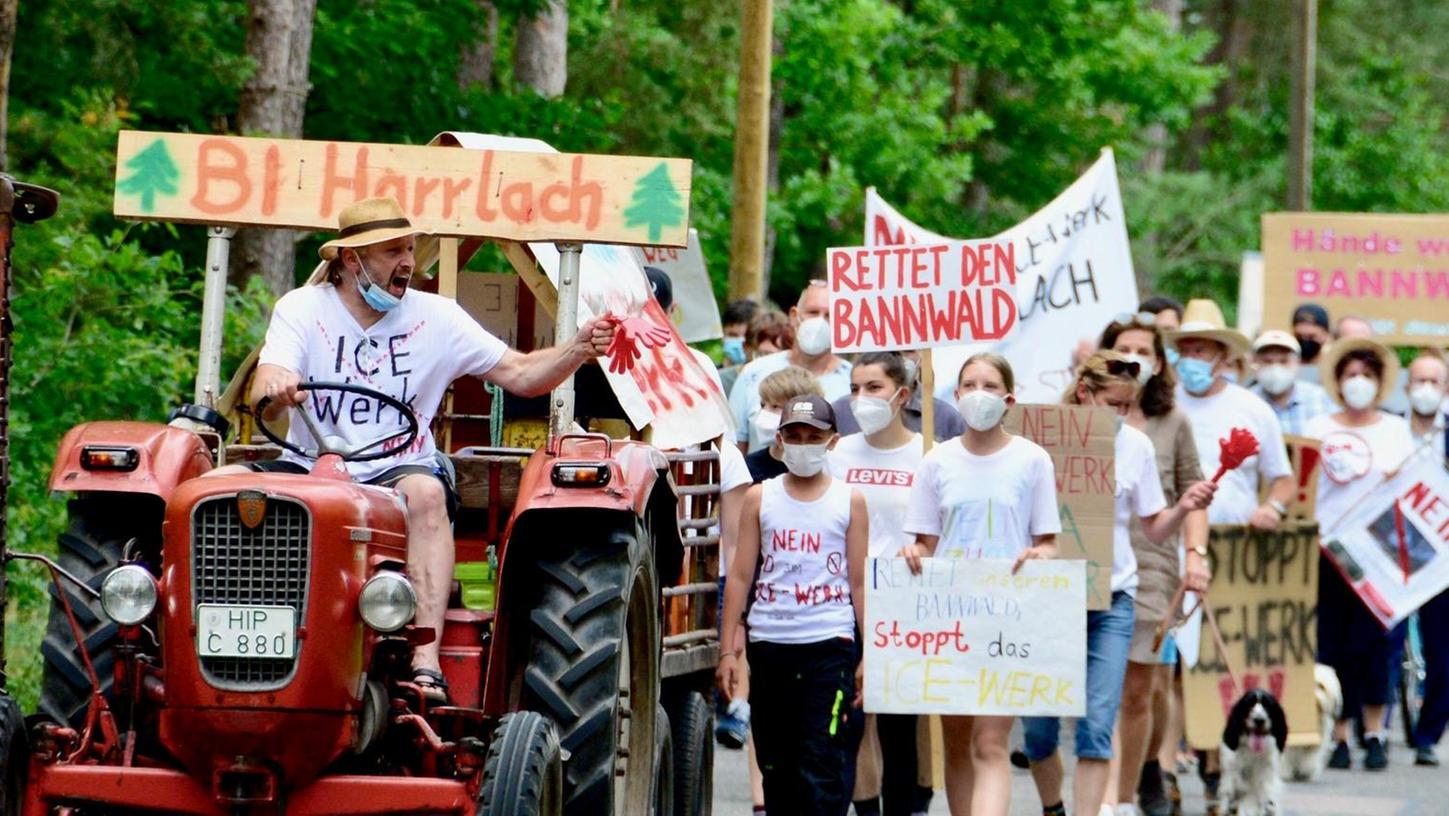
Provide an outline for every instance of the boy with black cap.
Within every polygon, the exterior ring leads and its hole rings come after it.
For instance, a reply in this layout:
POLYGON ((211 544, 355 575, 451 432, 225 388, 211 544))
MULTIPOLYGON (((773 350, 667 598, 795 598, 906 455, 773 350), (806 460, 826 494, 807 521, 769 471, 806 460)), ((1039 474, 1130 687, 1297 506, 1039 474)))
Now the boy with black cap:
MULTIPOLYGON (((860 652, 856 635, 864 626, 863 572, 868 540, 868 514, 861 492, 828 475, 826 454, 838 438, 834 412, 822 396, 802 395, 787 401, 776 435, 788 473, 751 487, 746 494, 726 594, 720 643, 731 644, 746 614, 755 746, 764 781, 765 805, 769 813, 844 815, 850 807, 859 730, 860 652)), ((739 670, 738 652, 723 651, 716 675, 725 696, 732 696, 739 670)))

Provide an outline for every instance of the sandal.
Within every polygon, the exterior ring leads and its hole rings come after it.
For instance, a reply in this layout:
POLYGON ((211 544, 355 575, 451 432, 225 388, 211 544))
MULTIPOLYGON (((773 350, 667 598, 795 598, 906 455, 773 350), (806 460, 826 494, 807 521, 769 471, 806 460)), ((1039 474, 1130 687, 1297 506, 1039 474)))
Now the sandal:
POLYGON ((434 669, 418 668, 413 670, 413 676, 412 683, 419 688, 425 701, 433 705, 447 705, 449 700, 448 693, 448 685, 442 672, 434 669))

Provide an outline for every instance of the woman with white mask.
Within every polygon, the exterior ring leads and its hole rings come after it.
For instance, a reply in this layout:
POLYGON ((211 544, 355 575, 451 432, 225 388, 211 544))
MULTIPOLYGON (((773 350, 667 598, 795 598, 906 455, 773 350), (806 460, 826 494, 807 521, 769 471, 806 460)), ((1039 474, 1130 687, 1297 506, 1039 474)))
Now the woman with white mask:
MULTIPOLYGON (((861 432, 841 437, 828 456, 831 475, 864 494, 869 516, 869 557, 888 558, 898 555, 902 547, 914 542, 914 536, 904 531, 904 521, 912 483, 924 455, 922 435, 905 427, 902 411, 910 400, 913 375, 898 352, 871 352, 858 357, 851 372, 851 394, 848 406, 861 432)), ((917 750, 917 719, 914 715, 868 714, 858 758, 854 795, 854 812, 861 815, 907 816, 927 809, 932 791, 917 785, 919 770, 917 750)))
MULTIPOLYGON (((1161 547, 1173 537, 1190 515, 1209 506, 1217 486, 1201 479, 1191 484, 1171 506, 1164 497, 1154 446, 1148 436, 1125 422, 1137 398, 1141 363, 1113 350, 1098 351, 1082 363, 1062 401, 1067 404, 1107 407, 1119 417, 1114 448, 1115 493, 1110 607, 1087 613, 1086 715, 1075 726, 1074 813, 1098 814, 1107 788, 1110 761, 1113 755, 1112 735, 1118 712, 1134 629, 1134 598, 1140 584, 1130 528, 1137 522, 1151 547, 1161 547)), ((1060 720, 1050 717, 1023 717, 1026 751, 1046 814, 1062 813, 1063 768, 1058 749, 1060 720)))
MULTIPOLYGON (((1321 442, 1316 512, 1323 541, 1334 535, 1342 520, 1364 495, 1381 485, 1414 450, 1408 422, 1379 409, 1397 381, 1400 366, 1394 352, 1369 338, 1340 338, 1321 354, 1320 372, 1323 385, 1344 410, 1318 417, 1309 423, 1304 434, 1321 442)), ((1361 713, 1365 731, 1365 769, 1381 770, 1387 767, 1386 705, 1391 699, 1391 663, 1396 660, 1405 635, 1403 625, 1386 633, 1346 580, 1333 557, 1321 551, 1317 621, 1319 661, 1335 669, 1343 690, 1342 713, 1334 728, 1335 746, 1328 767, 1347 770, 1353 762, 1348 745, 1350 724, 1361 713)))
MULTIPOLYGON (((959 438, 934 447, 923 459, 913 485, 904 527, 915 539, 901 551, 913 571, 919 572, 922 557, 1009 559, 1017 569, 1025 560, 1054 558, 1057 554, 1056 535, 1061 531, 1053 463, 1048 453, 1030 440, 1008 433, 1002 423, 1013 401, 1014 377, 1009 363, 998 354, 984 353, 968 357, 959 373, 955 398, 968 430, 959 438)), ((1000 716, 943 716, 946 788, 951 812, 989 816, 1008 813, 1011 786, 1008 739, 1013 718, 1000 716)))

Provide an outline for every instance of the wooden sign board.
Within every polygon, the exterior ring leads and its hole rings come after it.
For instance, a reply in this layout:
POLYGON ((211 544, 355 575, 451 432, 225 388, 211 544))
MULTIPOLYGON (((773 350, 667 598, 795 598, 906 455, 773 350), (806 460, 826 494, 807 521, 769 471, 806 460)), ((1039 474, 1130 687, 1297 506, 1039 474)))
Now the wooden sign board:
POLYGON ((1349 314, 1369 319, 1378 340, 1395 345, 1442 345, 1449 336, 1449 215, 1282 213, 1262 215, 1262 248, 1264 259, 1263 328, 1291 330, 1290 319, 1296 306, 1307 301, 1327 308, 1332 321, 1349 314))
POLYGON ((690 160, 577 154, 459 150, 454 148, 129 131, 120 132, 113 207, 117 217, 178 222, 255 225, 335 232, 340 210, 359 199, 390 195, 400 203, 414 226, 436 235, 531 241, 567 241, 685 247, 687 240, 691 170, 690 160))
POLYGON ((1264 687, 1277 697, 1287 716, 1291 745, 1316 745, 1321 739, 1315 689, 1316 623, 1319 552, 1316 522, 1286 522, 1275 532, 1260 532, 1243 525, 1211 526, 1208 547, 1214 572, 1209 599, 1228 651, 1226 663, 1209 634, 1204 631, 1198 663, 1183 673, 1187 742, 1196 749, 1213 750, 1220 744, 1227 715, 1245 688, 1235 688, 1227 672, 1230 665, 1246 688, 1264 687))
POLYGON ((1006 417, 1007 430, 1031 440, 1045 449, 1053 458, 1062 531, 1057 540, 1060 558, 1087 561, 1087 608, 1093 610, 1108 609, 1111 601, 1110 579, 1113 560, 1115 511, 1115 447, 1116 417, 1108 408, 1052 404, 1020 404, 1006 417))
MULTIPOLYGON (((1285 434, 1284 439, 1296 486, 1292 497, 1288 500, 1286 518, 1295 521, 1311 521, 1316 519, 1316 495, 1318 483, 1318 470, 1320 459, 1320 440, 1305 437, 1285 434)), ((1270 484, 1265 482, 1260 491, 1260 503, 1267 502, 1270 484)))

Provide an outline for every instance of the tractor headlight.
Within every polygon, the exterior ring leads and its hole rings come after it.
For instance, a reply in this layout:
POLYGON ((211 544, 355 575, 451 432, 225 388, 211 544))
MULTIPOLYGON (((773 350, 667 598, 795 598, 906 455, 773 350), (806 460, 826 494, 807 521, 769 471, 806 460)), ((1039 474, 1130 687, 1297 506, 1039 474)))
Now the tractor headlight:
POLYGON ((158 597, 156 580, 144 567, 136 564, 126 564, 117 567, 105 577, 100 588, 100 600, 104 612, 113 621, 122 625, 136 625, 148 618, 154 610, 158 597))
POLYGON ((412 621, 415 614, 417 601, 415 592, 410 582, 403 576, 395 572, 385 571, 375 575, 365 583, 358 597, 359 613, 366 624, 375 630, 385 633, 395 632, 412 621))

